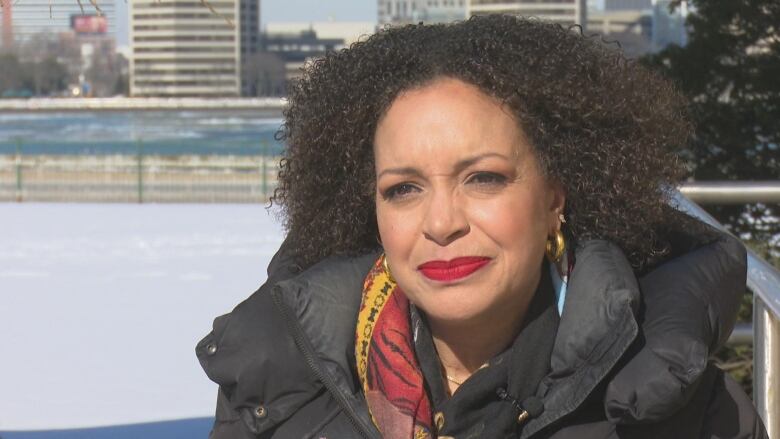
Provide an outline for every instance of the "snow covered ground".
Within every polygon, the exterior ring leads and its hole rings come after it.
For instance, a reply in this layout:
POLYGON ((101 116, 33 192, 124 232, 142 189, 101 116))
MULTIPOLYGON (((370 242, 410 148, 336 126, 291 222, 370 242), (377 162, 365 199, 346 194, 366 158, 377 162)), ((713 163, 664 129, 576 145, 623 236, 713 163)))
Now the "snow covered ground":
POLYGON ((266 278, 265 268, 283 239, 281 227, 262 205, 11 204, 0 204, 0 331, 3 346, 0 355, 0 431, 57 429, 114 425, 213 416, 216 388, 201 370, 194 353, 195 344, 210 330, 213 318, 228 311, 255 290, 266 278))

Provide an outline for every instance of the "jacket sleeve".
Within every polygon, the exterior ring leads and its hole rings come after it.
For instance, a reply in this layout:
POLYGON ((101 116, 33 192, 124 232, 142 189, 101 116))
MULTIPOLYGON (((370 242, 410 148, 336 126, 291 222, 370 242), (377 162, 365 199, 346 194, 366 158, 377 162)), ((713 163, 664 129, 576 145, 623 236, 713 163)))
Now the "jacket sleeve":
POLYGON ((768 434, 752 402, 737 383, 731 379, 729 375, 717 369, 716 378, 704 418, 702 433, 700 437, 704 439, 769 439, 768 434))
POLYGON ((299 407, 305 404, 317 390, 321 386, 308 370, 281 316, 276 311, 270 293, 276 283, 294 275, 297 270, 290 260, 285 258, 284 244, 269 266, 268 281, 230 313, 215 319, 212 331, 197 344, 196 354, 204 370, 210 379, 219 385, 214 426, 209 437, 213 439, 254 439, 267 437, 299 407), (284 377, 296 377, 294 382, 284 377))
POLYGON ((746 250, 736 238, 717 232, 717 239, 667 261, 639 279, 642 296, 642 306, 640 311, 641 335, 636 347, 638 351, 615 375, 605 391, 605 408, 608 419, 613 422, 626 424, 657 421, 667 418, 685 405, 694 393, 707 364, 709 355, 726 342, 735 324, 741 296, 745 292, 746 270, 746 250))
POLYGON ((640 439, 768 439, 768 434, 751 401, 741 388, 724 372, 710 363, 703 373, 695 391, 686 406, 661 422, 653 423, 611 425, 615 428, 616 436, 609 437, 640 439))

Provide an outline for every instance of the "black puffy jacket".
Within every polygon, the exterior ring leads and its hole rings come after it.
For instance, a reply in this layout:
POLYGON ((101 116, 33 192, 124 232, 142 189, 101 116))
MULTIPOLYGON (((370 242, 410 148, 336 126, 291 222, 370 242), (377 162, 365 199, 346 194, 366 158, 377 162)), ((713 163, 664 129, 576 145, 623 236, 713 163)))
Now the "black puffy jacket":
MULTIPOLYGON (((519 438, 767 438, 766 432, 749 399, 735 383, 708 362, 709 354, 726 340, 734 325, 739 299, 745 287, 746 255, 741 243, 723 234, 703 245, 680 244, 669 259, 637 279, 618 247, 603 241, 590 241, 579 246, 550 360, 550 370, 536 394, 544 402, 544 411, 518 431, 519 438)), ((214 439, 279 438, 381 438, 372 423, 355 373, 354 346, 355 328, 363 281, 377 254, 351 258, 334 256, 300 272, 283 247, 270 263, 267 283, 230 313, 215 319, 213 330, 196 347, 197 356, 210 379, 219 384, 215 424, 210 437, 214 439)))

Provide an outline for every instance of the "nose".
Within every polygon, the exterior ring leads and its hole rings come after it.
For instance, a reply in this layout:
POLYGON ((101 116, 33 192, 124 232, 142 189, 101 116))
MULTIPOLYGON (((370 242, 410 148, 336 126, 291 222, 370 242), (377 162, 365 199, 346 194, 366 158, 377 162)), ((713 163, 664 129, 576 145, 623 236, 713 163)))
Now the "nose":
POLYGON ((465 206, 460 203, 455 195, 446 191, 436 191, 432 196, 428 205, 423 223, 423 233, 425 237, 441 246, 446 246, 468 233, 470 228, 465 210, 465 206))

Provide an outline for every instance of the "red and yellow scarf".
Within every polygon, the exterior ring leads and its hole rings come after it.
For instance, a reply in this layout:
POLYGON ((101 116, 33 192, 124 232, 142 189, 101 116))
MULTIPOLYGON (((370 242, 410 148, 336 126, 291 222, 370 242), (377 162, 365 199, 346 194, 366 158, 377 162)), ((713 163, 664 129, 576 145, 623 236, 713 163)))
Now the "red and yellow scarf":
POLYGON ((424 387, 424 378, 415 354, 410 325, 409 302, 404 294, 384 269, 382 255, 376 262, 364 281, 363 295, 358 319, 355 350, 359 377, 373 421, 385 439, 433 439, 431 404, 424 387))

